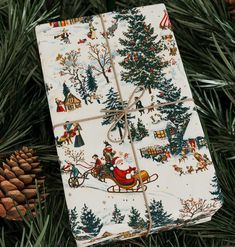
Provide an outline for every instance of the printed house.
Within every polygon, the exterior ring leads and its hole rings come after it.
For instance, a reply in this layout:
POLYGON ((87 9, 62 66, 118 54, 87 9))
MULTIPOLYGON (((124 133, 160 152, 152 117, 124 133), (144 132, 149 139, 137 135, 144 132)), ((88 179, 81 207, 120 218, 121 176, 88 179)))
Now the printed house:
POLYGON ((187 142, 188 146, 194 150, 197 146, 200 150, 201 147, 206 146, 207 146, 207 143, 204 137, 201 136, 202 132, 201 128, 195 128, 195 123, 200 123, 200 121, 197 114, 196 115, 194 111, 187 126, 186 131, 185 131, 183 139, 187 142))
POLYGON ((68 94, 65 98, 64 102, 65 110, 68 111, 72 111, 76 109, 81 107, 81 100, 76 97, 73 94, 69 93, 68 94))
POLYGON ((154 137, 156 138, 163 139, 168 137, 171 136, 175 135, 176 131, 176 130, 174 126, 171 121, 166 121, 162 120, 158 125, 159 130, 155 131, 154 133, 154 137))

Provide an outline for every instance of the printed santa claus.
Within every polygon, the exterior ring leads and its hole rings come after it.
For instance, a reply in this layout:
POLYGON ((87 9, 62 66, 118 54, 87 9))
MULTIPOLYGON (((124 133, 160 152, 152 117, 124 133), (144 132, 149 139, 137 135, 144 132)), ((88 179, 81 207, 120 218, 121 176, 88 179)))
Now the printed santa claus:
POLYGON ((125 164, 123 159, 118 157, 114 157, 111 162, 112 162, 113 166, 110 169, 112 170, 114 178, 118 181, 117 182, 121 184, 122 185, 130 185, 134 183, 136 179, 135 179, 134 175, 136 174, 136 167, 132 167, 129 165, 125 164))

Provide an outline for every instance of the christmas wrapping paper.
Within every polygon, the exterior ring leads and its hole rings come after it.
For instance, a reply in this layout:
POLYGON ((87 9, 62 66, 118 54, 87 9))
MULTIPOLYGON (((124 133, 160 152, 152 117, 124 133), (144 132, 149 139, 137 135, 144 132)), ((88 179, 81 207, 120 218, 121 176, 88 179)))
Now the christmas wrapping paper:
POLYGON ((84 17, 36 26, 36 31, 42 66, 63 181, 72 230, 78 246, 86 246, 107 241, 131 238, 146 234, 147 230, 152 232, 169 229, 187 224, 196 224, 210 220, 211 216, 221 207, 222 199, 208 147, 194 103, 165 6, 161 4, 103 14, 99 16, 84 17), (117 121, 117 116, 108 110, 120 110, 129 103, 133 103, 127 115, 117 121), (125 136, 125 121, 128 121, 129 131, 125 136), (136 164, 131 142, 132 142, 138 163, 136 164))

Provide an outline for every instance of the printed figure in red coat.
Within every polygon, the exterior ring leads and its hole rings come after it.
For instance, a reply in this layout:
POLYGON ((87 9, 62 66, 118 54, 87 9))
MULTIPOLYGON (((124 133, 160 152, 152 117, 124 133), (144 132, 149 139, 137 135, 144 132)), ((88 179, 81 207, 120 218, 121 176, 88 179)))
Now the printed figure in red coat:
POLYGON ((171 158, 171 154, 168 148, 167 151, 165 153, 167 157, 167 158, 171 158))
POLYGON ((105 144, 105 148, 103 150, 103 156, 105 157, 106 163, 110 163, 114 156, 115 156, 116 152, 112 147, 111 144, 110 144, 106 141, 103 143, 105 144))
POLYGON ((60 100, 57 98, 56 97, 55 102, 57 105, 57 112, 65 112, 65 110, 63 106, 64 102, 60 100))
POLYGON ((122 185, 130 185, 134 183, 136 179, 133 177, 136 173, 136 167, 130 167, 129 165, 129 168, 125 170, 122 170, 117 167, 117 165, 121 165, 123 164, 123 160, 121 158, 117 157, 116 157, 112 159, 113 169, 113 175, 114 177, 117 181, 119 183, 122 185))
POLYGON ((95 162, 93 163, 95 163, 94 168, 95 174, 97 177, 101 177, 102 175, 102 170, 103 166, 101 158, 100 160, 97 154, 95 154, 91 157, 93 158, 95 162))

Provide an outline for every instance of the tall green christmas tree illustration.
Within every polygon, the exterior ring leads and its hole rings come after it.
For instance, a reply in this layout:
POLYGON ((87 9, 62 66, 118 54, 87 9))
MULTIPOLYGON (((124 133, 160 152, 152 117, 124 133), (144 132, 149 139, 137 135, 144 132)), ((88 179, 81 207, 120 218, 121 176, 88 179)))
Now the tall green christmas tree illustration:
MULTIPOLYGON (((123 108, 123 106, 118 92, 115 92, 113 87, 111 87, 107 95, 106 94, 107 100, 103 103, 107 105, 106 106, 105 110, 122 110, 123 108)), ((120 137, 121 138, 123 138, 123 131, 122 131, 125 125, 125 120, 124 118, 119 120, 112 130, 112 131, 116 131, 114 130, 118 129, 120 137)), ((107 112, 104 117, 103 120, 102 125, 110 125, 116 118, 116 116, 111 114, 108 112, 107 112)), ((129 119, 134 118, 129 113, 127 117, 129 121, 129 119)), ((125 105, 125 101, 124 103, 125 105)), ((125 106, 124 104, 124 108, 125 106)))
POLYGON ((123 221, 125 217, 125 215, 122 215, 120 209, 118 209, 116 204, 114 204, 114 210, 112 214, 112 217, 111 222, 113 222, 117 224, 121 224, 123 221))
POLYGON ((69 211, 69 215, 71 230, 74 235, 77 235, 81 233, 81 226, 79 226, 78 215, 78 213, 76 207, 75 207, 69 211))
POLYGON ((139 229, 144 228, 148 225, 147 224, 144 220, 140 215, 140 213, 136 208, 132 207, 131 206, 131 210, 129 215, 127 216, 129 216, 129 220, 128 225, 133 228, 135 229, 139 229))
POLYGON ((137 140, 141 140, 145 137, 150 135, 149 134, 148 131, 140 118, 138 118, 137 126, 137 130, 138 134, 137 140))
MULTIPOLYGON (((153 223, 153 227, 156 227, 161 226, 167 224, 169 224, 173 222, 173 219, 171 218, 171 214, 169 214, 165 211, 164 210, 162 203, 162 201, 156 201, 154 198, 153 200, 150 204, 150 210, 151 216, 153 223)), ((149 216, 147 213, 146 216, 149 220, 149 216)))
POLYGON ((96 91, 98 86, 97 85, 96 79, 95 78, 93 74, 93 72, 91 66, 88 66, 87 71, 86 69, 87 81, 87 88, 89 92, 94 92, 96 91))
POLYGON ((101 219, 95 216, 95 215, 90 208, 89 210, 87 206, 85 203, 82 209, 82 213, 80 219, 81 219, 82 229, 84 232, 94 234, 92 235, 97 235, 102 227, 104 225, 101 223, 101 219))
MULTIPOLYGON (((174 136, 168 135, 168 139, 170 143, 172 153, 176 153, 177 154, 181 152, 182 148, 182 146, 183 136, 190 119, 191 113, 189 113, 189 107, 185 106, 183 102, 178 102, 180 103, 175 103, 171 105, 160 106, 158 109, 162 115, 162 119, 168 121, 170 120, 175 127, 176 128, 176 132, 174 136)), ((182 97, 180 88, 178 88, 173 84, 172 79, 165 79, 163 83, 159 84, 160 86, 161 84, 161 89, 158 94, 157 97, 158 98, 157 103, 161 103, 160 104, 164 103, 173 102, 181 100, 184 100, 188 97, 182 97)))
POLYGON ((144 15, 140 13, 140 11, 136 9, 132 9, 126 14, 121 13, 117 14, 116 18, 120 21, 128 21, 128 31, 123 33, 125 37, 119 39, 120 43, 123 47, 123 49, 119 49, 118 52, 124 60, 119 64, 125 69, 121 73, 121 79, 127 83, 132 83, 139 86, 144 86, 151 94, 151 89, 158 87, 158 83, 162 81, 164 77, 162 70, 167 65, 162 62, 159 54, 162 50, 160 43, 160 41, 156 41, 157 36, 154 33, 154 29, 150 24, 146 24, 146 19, 144 15))
POLYGON ((218 182, 218 179, 215 174, 212 179, 212 183, 211 185, 214 189, 214 191, 210 191, 210 193, 215 197, 212 199, 218 200, 222 202, 223 202, 223 198, 221 189, 218 182))

